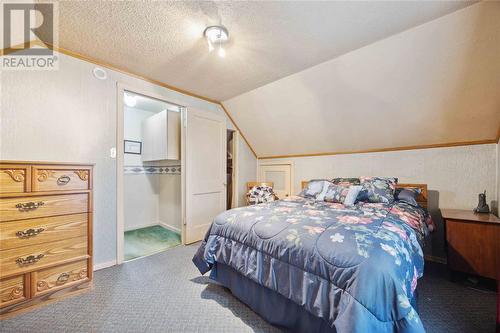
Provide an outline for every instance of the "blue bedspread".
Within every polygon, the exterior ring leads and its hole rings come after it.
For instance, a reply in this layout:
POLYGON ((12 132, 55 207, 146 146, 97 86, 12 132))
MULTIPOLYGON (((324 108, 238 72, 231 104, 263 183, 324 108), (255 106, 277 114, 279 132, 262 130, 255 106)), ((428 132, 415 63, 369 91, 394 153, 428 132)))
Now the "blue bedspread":
POLYGON ((216 262, 230 266, 241 274, 263 286, 271 289, 298 304, 315 316, 322 318, 339 332, 424 332, 423 325, 413 305, 414 294, 418 278, 422 276, 424 263, 421 242, 427 231, 425 222, 426 212, 422 209, 400 202, 389 204, 359 203, 350 209, 342 205, 315 201, 299 197, 294 197, 284 200, 229 210, 217 216, 193 260, 202 274, 216 267, 216 262))

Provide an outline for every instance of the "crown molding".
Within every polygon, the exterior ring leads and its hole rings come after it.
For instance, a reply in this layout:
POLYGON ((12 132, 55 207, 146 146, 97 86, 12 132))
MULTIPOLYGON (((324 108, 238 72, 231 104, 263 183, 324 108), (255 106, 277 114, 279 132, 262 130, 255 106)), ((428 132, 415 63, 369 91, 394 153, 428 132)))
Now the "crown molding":
POLYGON ((434 144, 407 146, 394 147, 374 149, 360 150, 349 151, 327 152, 323 152, 304 154, 276 155, 267 156, 263 156, 258 158, 259 160, 270 159, 292 158, 303 157, 327 156, 334 155, 361 154, 368 153, 387 152, 396 151, 413 150, 426 149, 439 148, 450 147, 465 146, 474 145, 491 144, 499 142, 495 139, 489 139, 487 140, 467 141, 461 142, 457 142, 434 144))

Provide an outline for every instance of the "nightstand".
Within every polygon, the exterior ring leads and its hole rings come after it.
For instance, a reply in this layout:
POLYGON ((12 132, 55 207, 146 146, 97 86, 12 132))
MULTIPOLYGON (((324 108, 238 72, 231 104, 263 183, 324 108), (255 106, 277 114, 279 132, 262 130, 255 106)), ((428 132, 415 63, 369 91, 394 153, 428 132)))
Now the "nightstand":
POLYGON ((492 214, 476 214, 471 211, 465 210, 443 209, 441 212, 445 224, 448 265, 451 270, 468 273, 497 280, 499 279, 500 269, 500 219, 492 214))
POLYGON ((445 223, 446 237, 446 245, 448 257, 448 266, 451 270, 475 274, 497 280, 498 289, 497 294, 498 299, 497 304, 497 325, 496 332, 500 333, 500 219, 492 214, 475 214, 471 211, 454 209, 442 209, 441 214, 445 223))

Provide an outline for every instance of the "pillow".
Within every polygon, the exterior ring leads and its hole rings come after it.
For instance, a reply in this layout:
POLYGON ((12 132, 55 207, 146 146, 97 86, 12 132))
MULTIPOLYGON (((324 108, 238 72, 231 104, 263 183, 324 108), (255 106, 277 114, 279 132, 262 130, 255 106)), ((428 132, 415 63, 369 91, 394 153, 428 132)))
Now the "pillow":
POLYGON ((330 184, 332 184, 328 181, 323 181, 323 188, 321 192, 316 196, 315 200, 318 201, 324 201, 325 197, 326 194, 330 184))
POLYGON ((273 201, 275 200, 273 188, 268 186, 253 186, 248 193, 248 196, 249 202, 254 203, 263 203, 273 201))
POLYGON ((364 201, 374 203, 392 203, 394 199, 395 186, 397 182, 397 178, 381 177, 360 177, 360 180, 362 188, 359 194, 357 199, 360 201, 364 201))
POLYGON ((348 187, 352 185, 360 185, 360 179, 358 178, 335 178, 331 180, 332 183, 346 187, 348 187))
POLYGON ((419 188, 397 188, 394 196, 396 200, 397 200, 405 202, 413 206, 419 206, 416 200, 416 199, 421 193, 421 189, 419 188))
POLYGON ((356 201, 356 199, 358 195, 362 188, 362 186, 358 185, 353 185, 348 188, 348 192, 343 203, 344 203, 345 206, 353 206, 356 201))
POLYGON ((329 184, 330 183, 328 180, 320 179, 313 179, 315 180, 310 180, 307 185, 301 192, 299 195, 300 196, 307 198, 315 198, 322 192, 325 185, 325 182, 329 184))
POLYGON ((325 201, 329 202, 340 203, 344 203, 346 197, 349 191, 349 188, 331 183, 330 183, 325 194, 324 199, 325 201))

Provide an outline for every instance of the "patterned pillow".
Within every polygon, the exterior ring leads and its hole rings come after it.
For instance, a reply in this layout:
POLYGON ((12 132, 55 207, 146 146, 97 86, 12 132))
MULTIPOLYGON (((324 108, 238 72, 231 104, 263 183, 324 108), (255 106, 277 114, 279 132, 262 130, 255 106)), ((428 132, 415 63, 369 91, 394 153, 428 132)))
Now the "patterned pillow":
POLYGON ((360 177, 360 181, 362 186, 362 189, 359 194, 357 200, 360 201, 364 201, 374 203, 392 203, 394 200, 395 187, 397 182, 397 178, 379 177, 360 177))
POLYGON ((413 206, 419 206, 416 200, 416 199, 421 192, 421 188, 399 188, 395 190, 395 194, 394 196, 396 200, 402 201, 407 203, 413 206))
POLYGON ((349 191, 349 189, 350 188, 339 185, 334 184, 330 184, 328 188, 324 197, 324 200, 328 202, 339 203, 344 203, 344 202, 349 191))
POLYGON ((360 185, 360 179, 358 178, 334 178, 330 181, 333 183, 341 186, 348 187, 354 185, 360 185))
POLYGON ((343 203, 346 206, 353 206, 355 203, 359 193, 361 191, 362 187, 363 186, 357 185, 353 185, 349 187, 348 188, 348 192, 345 199, 343 203))
POLYGON ((300 196, 307 198, 316 198, 323 190, 325 182, 329 182, 328 180, 320 179, 313 179, 308 182, 307 185, 299 195, 300 196))
POLYGON ((249 202, 254 203, 263 203, 273 201, 275 200, 273 189, 272 187, 266 186, 253 186, 250 190, 248 194, 249 202))

